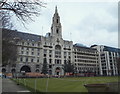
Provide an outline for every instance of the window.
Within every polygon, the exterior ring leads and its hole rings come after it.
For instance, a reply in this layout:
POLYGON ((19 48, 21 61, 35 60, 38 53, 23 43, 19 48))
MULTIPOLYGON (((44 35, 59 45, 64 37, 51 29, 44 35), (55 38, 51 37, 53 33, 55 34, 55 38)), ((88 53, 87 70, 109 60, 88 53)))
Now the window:
POLYGON ((32 51, 34 51, 34 48, 32 48, 32 51))
POLYGON ((68 55, 70 55, 70 52, 68 52, 68 55))
POLYGON ((26 56, 26 62, 28 62, 28 58, 26 56))
POLYGON ((38 55, 40 55, 39 52, 38 55))
POLYGON ((61 60, 57 59, 55 59, 55 64, 61 64, 61 60))
POLYGON ((66 56, 63 57, 66 58, 66 56))
POLYGON ((61 52, 59 51, 55 51, 55 57, 57 58, 61 58, 61 52))
POLYGON ((61 46, 60 45, 56 45, 55 48, 55 57, 57 58, 61 58, 61 46))
POLYGON ((34 52, 32 52, 32 55, 34 55, 34 52))
POLYGON ((71 60, 68 60, 69 63, 71 63, 71 60))
POLYGON ((46 41, 45 44, 46 45, 47 45, 46 41))
POLYGON ((112 60, 109 61, 112 62, 112 60))
POLYGON ((64 63, 66 63, 66 60, 64 60, 64 63))
POLYGON ((57 18, 57 22, 58 24, 58 20, 57 18))
POLYGON ((49 65, 49 68, 52 68, 52 65, 49 65))
POLYGON ((32 43, 32 46, 34 46, 34 43, 32 43))
POLYGON ((47 53, 47 49, 44 49, 44 53, 47 53))
POLYGON ((39 58, 38 57, 37 62, 39 62, 39 58))
POLYGON ((48 56, 51 57, 51 55, 48 56))
POLYGON ((56 58, 55 60, 55 65, 56 63, 56 58))
POLYGON ((46 57, 46 54, 44 54, 44 57, 46 57))
POLYGON ((36 72, 39 72, 39 69, 36 69, 36 72))
POLYGON ((24 48, 25 47, 21 47, 22 51, 24 48))
POLYGON ((57 28, 56 31, 57 35, 59 31, 57 28))
POLYGON ((29 48, 26 49, 29 50, 29 48))
POLYGON ((40 65, 36 65, 36 68, 40 68, 40 65))
POLYGON ((49 59, 49 63, 51 64, 52 63, 52 59, 49 59))
POLYGON ((40 46, 40 43, 38 43, 38 46, 40 46))
POLYGON ((77 61, 75 58, 75 63, 77 61))
POLYGON ((37 51, 40 51, 40 48, 38 48, 37 51))
POLYGON ((52 50, 49 50, 49 53, 52 53, 52 50))
POLYGON ((28 51, 26 53, 28 56, 28 51))
POLYGON ((21 51, 21 55, 22 54, 25 52, 21 51))
POLYGON ((66 56, 66 52, 64 52, 65 57, 66 56))
POLYGON ((34 62, 34 59, 32 57, 31 62, 34 62))
POLYGON ((61 64, 61 60, 59 60, 60 65, 61 64))
POLYGON ((23 60, 22 56, 20 59, 21 63, 23 60))
POLYGON ((29 46, 29 43, 26 44, 29 46))
POLYGON ((52 46, 52 43, 49 44, 52 46))
POLYGON ((24 42, 22 42, 22 45, 24 45, 24 42))
POLYGON ((71 58, 69 55, 69 60, 71 58))

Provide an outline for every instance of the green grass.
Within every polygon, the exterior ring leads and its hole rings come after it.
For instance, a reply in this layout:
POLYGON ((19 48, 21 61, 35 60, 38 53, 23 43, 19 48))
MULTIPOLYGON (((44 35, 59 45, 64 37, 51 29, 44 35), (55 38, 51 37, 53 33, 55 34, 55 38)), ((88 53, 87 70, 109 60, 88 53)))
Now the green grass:
MULTIPOLYGON (((74 78, 76 77, 70 78, 36 78, 36 90, 39 92, 46 92, 47 79, 48 81, 48 85, 47 92, 87 92, 87 90, 84 86, 84 84, 90 84, 94 83, 92 84, 101 83, 116 82, 118 81, 118 77, 117 76, 115 77, 78 77, 74 78)), ((21 84, 25 86, 32 91, 35 91, 35 78, 29 78, 23 79, 25 78, 21 79, 19 78, 20 85, 21 84)), ((14 80, 16 80, 15 78, 14 80)))

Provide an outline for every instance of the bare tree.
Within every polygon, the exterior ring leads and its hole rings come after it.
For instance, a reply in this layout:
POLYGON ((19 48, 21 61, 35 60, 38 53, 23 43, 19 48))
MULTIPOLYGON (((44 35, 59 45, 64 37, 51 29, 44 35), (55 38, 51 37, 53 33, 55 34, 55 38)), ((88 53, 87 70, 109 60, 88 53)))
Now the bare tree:
POLYGON ((7 65, 11 64, 9 65, 15 64, 15 62, 17 58, 17 48, 14 41, 10 41, 10 40, 5 39, 3 40, 2 41, 2 64, 3 66, 7 65))
MULTIPOLYGON (((16 42, 17 44, 17 39, 14 38, 14 40, 11 33, 10 35, 10 31, 7 29, 3 29, 2 36, 2 65, 4 66, 8 65, 12 65, 15 64, 15 63, 17 59, 17 49, 16 42)), ((13 32, 12 30, 11 32, 13 32)))
POLYGON ((3 22, 3 25, 11 21, 8 20, 12 17, 10 16, 13 16, 14 14, 15 17, 22 21, 23 24, 28 21, 31 20, 33 21, 33 16, 37 16, 40 15, 41 7, 45 7, 44 5, 46 4, 39 0, 3 0, 1 1, 0 2, 0 14, 1 18, 0 20, 4 21, 3 22))
POLYGON ((6 28, 10 29, 14 26, 13 25, 10 19, 11 17, 12 16, 8 14, 10 13, 6 11, 7 12, 2 11, 0 17, 1 15, 0 19, 0 23, 1 21, 2 28, 6 28))

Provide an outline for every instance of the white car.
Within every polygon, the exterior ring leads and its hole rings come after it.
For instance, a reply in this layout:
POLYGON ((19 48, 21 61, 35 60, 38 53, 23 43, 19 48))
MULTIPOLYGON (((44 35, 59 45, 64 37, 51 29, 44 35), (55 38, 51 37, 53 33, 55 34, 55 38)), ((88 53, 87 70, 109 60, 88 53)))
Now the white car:
POLYGON ((1 74, 0 72, 0 78, 4 77, 3 76, 2 72, 1 74))

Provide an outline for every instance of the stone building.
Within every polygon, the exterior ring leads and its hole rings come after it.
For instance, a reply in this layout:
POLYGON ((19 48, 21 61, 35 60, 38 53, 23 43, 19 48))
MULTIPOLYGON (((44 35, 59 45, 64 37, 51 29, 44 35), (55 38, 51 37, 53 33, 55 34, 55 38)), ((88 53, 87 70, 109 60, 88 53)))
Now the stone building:
POLYGON ((77 70, 76 69, 77 74, 78 72, 81 76, 87 73, 92 73, 95 75, 116 75, 118 74, 117 69, 115 58, 119 56, 120 56, 120 53, 117 52, 117 49, 105 46, 97 46, 87 47, 76 44, 74 46, 72 41, 70 41, 64 40, 62 37, 62 26, 60 21, 60 17, 58 13, 57 7, 56 6, 55 11, 52 20, 51 32, 47 33, 46 36, 43 36, 26 33, 21 32, 14 30, 3 29, 3 39, 7 37, 8 38, 11 40, 17 41, 16 42, 17 47, 18 53, 17 51, 18 57, 17 55, 17 60, 14 65, 8 66, 3 66, 2 69, 3 72, 36 72, 41 73, 42 71, 44 60, 45 59, 47 60, 48 74, 53 75, 64 75, 64 65, 66 61, 68 61, 73 64, 74 64, 77 70), (8 35, 12 37, 10 37, 6 36, 8 35))
MULTIPOLYGON (((53 17, 52 21, 51 32, 46 34, 46 36, 41 36, 32 34, 24 33, 16 31, 9 31, 9 34, 11 34, 12 38, 18 40, 17 44, 16 44, 18 48, 18 57, 16 62, 16 66, 14 66, 10 68, 2 68, 5 70, 3 71, 10 72, 14 71, 19 72, 23 71, 30 72, 41 72, 42 67, 44 58, 46 58, 47 59, 48 73, 52 75, 62 75, 64 74, 63 67, 65 60, 70 60, 68 61, 72 62, 72 55, 73 43, 74 42, 70 41, 63 40, 62 35, 62 27, 60 22, 60 18, 56 7, 54 16, 53 17)), ((6 32, 8 32, 7 29, 6 32)), ((5 33, 4 31, 3 33, 5 33)))

